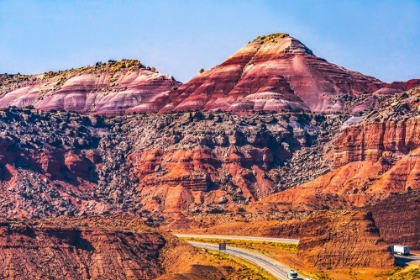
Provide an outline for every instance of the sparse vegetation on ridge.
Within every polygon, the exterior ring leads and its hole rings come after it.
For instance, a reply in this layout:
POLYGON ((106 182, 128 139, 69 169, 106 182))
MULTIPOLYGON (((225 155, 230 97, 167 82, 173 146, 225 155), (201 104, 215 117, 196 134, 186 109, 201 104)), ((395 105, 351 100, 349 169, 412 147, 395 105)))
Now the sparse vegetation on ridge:
POLYGON ((282 39, 289 36, 289 34, 285 33, 274 33, 272 34, 259 36, 255 39, 252 41, 260 41, 264 43, 265 42, 275 42, 276 39, 282 39))

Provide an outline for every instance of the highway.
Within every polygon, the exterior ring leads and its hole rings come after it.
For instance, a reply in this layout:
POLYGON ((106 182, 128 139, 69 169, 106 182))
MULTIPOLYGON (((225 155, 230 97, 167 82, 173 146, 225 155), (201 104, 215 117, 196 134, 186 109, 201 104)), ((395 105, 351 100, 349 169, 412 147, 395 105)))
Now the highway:
POLYGON ((420 264, 420 255, 414 254, 406 255, 402 255, 394 254, 395 259, 397 264, 405 266, 406 264, 411 263, 416 264, 420 264))
POLYGON ((296 244, 296 246, 299 242, 300 241, 296 239, 276 238, 263 237, 243 236, 237 236, 221 235, 217 235, 195 234, 180 234, 174 233, 175 236, 182 238, 190 238, 211 239, 221 239, 240 240, 244 241, 273 242, 279 243, 296 244))
MULTIPOLYGON (((283 264, 275 260, 257 252, 235 247, 227 247, 225 253, 229 254, 234 256, 245 260, 258 266, 262 268, 275 277, 282 280, 284 279, 287 280, 287 273, 289 270, 289 268, 283 264)), ((188 241, 193 246, 210 250, 218 251, 218 244, 204 243, 200 242, 188 241)), ((297 279, 302 279, 301 277, 297 279)))

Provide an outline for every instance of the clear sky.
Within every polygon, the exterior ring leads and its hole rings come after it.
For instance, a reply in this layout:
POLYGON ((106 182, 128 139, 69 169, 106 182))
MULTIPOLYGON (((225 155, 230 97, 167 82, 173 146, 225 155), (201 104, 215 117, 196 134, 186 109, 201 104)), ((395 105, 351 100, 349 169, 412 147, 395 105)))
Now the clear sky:
POLYGON ((405 80, 412 78, 420 78, 420 0, 348 0, 335 0, 331 1, 313 0, 264 1, 192 0, 140 1, 118 0, 46 0, 42 1, 0 0, 0 73, 16 73, 29 74, 80 67, 111 59, 134 58, 149 66, 155 66, 160 72, 172 75, 184 83, 197 74, 200 68, 208 69, 222 62, 240 48, 259 35, 277 32, 286 32, 303 42, 317 55, 346 68, 374 76, 384 81, 405 80))

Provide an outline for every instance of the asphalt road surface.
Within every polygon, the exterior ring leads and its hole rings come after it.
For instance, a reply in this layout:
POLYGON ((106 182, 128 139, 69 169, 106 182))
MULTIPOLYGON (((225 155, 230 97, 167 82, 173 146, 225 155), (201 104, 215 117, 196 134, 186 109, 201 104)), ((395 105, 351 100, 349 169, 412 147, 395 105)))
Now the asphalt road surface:
POLYGON ((406 255, 402 255, 394 254, 395 259, 397 264, 400 265, 404 266, 410 263, 420 264, 420 255, 414 254, 406 255))
MULTIPOLYGON (((238 257, 256 265, 262 268, 275 277, 282 280, 284 279, 287 280, 287 273, 290 269, 283 264, 275 260, 257 252, 235 247, 230 247, 228 246, 224 252, 233 256, 238 257)), ((218 251, 218 244, 204 243, 200 242, 188 241, 193 246, 210 250, 218 251)), ((298 276, 303 277, 302 274, 298 276)), ((302 277, 297 279, 303 279, 302 277)))
POLYGON ((177 234, 175 233, 174 235, 181 238, 196 238, 211 239, 209 238, 220 239, 240 240, 247 241, 272 242, 281 243, 294 244, 298 244, 299 240, 295 239, 277 238, 262 237, 242 236, 217 235, 195 234, 177 234))

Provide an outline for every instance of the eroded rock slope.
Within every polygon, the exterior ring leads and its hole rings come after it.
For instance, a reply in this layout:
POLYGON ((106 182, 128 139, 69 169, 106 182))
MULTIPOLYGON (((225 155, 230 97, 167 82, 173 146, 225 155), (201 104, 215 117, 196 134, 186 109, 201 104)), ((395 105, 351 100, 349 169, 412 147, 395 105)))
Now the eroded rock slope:
POLYGON ((197 250, 187 243, 178 239, 170 234, 148 228, 143 224, 143 220, 129 215, 103 215, 99 216, 72 218, 59 218, 43 220, 21 221, 9 220, 0 222, 0 278, 5 279, 185 279, 195 279, 200 275, 210 279, 223 279, 227 277, 234 279, 243 279, 247 274, 242 271, 243 267, 230 261, 219 261, 217 265, 212 258, 204 253, 197 250))
POLYGON ((357 113, 378 105, 377 99, 410 89, 420 84, 420 79, 414 79, 406 82, 384 83, 375 78, 335 65, 314 55, 312 51, 301 42, 285 33, 278 33, 265 36, 260 36, 242 48, 221 64, 201 73, 188 82, 182 85, 171 76, 158 73, 154 67, 146 67, 136 60, 110 61, 76 69, 33 75, 18 75, 0 74, 0 107, 15 106, 20 107, 31 106, 44 110, 68 110, 91 114, 118 115, 136 112, 156 112, 167 113, 198 110, 205 111, 219 110, 235 112, 239 114, 257 112, 262 110, 268 112, 290 112, 357 113))
POLYGON ((270 114, 251 116, 241 116, 222 113, 180 113, 165 115, 136 115, 117 117, 86 116, 68 112, 46 112, 29 109, 11 108, 1 111, 0 162, 2 195, 0 203, 2 217, 43 217, 64 215, 68 216, 101 213, 110 211, 129 212, 145 215, 177 212, 182 213, 209 211, 232 208, 251 203, 273 193, 313 179, 329 170, 330 161, 322 158, 327 143, 346 117, 303 114, 292 115, 270 114))
POLYGON ((31 106, 43 110, 61 110, 74 111, 92 114, 111 115, 120 115, 134 107, 140 108, 144 112, 156 112, 166 103, 163 95, 182 84, 171 76, 158 73, 155 68, 146 67, 136 60, 123 60, 104 63, 99 62, 94 66, 87 66, 76 69, 33 75, 13 75, 3 74, 0 78, 0 107, 15 106, 20 107, 31 106))
POLYGON ((311 50, 298 40, 284 33, 279 33, 256 38, 221 64, 200 74, 169 95, 170 102, 160 112, 180 111, 197 109, 206 111, 218 109, 236 112, 265 110, 270 111, 301 111, 324 112, 344 112, 346 102, 364 93, 372 93, 386 85, 377 79, 340 67, 314 55, 311 50))
POLYGON ((380 109, 372 111, 358 122, 345 128, 334 142, 333 148, 329 154, 333 161, 331 172, 317 178, 296 188, 279 193, 267 199, 272 202, 283 202, 296 208, 309 209, 324 207, 338 208, 343 206, 350 207, 358 207, 371 206, 395 193, 402 193, 420 188, 419 179, 419 151, 420 147, 418 123, 418 107, 420 103, 420 91, 418 87, 409 91, 398 94, 383 103, 380 109))

